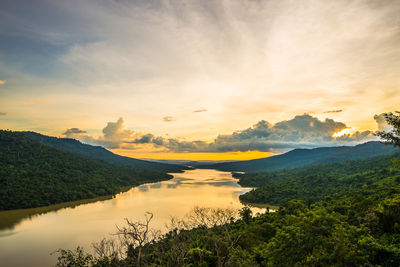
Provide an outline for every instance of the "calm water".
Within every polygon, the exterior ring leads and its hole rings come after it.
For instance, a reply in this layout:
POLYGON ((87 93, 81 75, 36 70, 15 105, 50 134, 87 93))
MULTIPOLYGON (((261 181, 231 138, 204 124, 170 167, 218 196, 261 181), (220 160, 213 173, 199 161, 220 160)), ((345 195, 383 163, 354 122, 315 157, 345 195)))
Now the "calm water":
POLYGON ((26 211, 6 212, 0 212, 0 221, 4 222, 0 226, 0 266, 52 266, 56 261, 56 256, 49 254, 59 248, 67 248, 72 249, 79 245, 92 252, 91 243, 108 236, 116 231, 115 225, 123 225, 125 217, 135 220, 142 220, 145 211, 150 211, 155 215, 151 225, 155 228, 162 229, 172 216, 182 217, 195 206, 222 208, 230 207, 238 209, 243 206, 237 197, 250 189, 240 187, 230 173, 213 170, 196 169, 175 174, 173 179, 162 182, 142 185, 134 188, 124 193, 118 194, 115 198, 69 207, 58 206, 53 208, 59 210, 53 211, 45 208, 26 211))

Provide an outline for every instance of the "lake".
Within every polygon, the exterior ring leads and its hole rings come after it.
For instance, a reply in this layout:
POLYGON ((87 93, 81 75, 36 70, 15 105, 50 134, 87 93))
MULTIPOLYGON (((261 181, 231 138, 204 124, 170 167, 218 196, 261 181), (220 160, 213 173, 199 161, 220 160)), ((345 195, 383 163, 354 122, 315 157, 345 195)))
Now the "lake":
MULTIPOLYGON (((142 220, 146 211, 152 212, 154 216, 150 226, 161 230, 172 216, 182 217, 196 206, 218 208, 230 208, 239 209, 243 206, 237 197, 251 189, 241 187, 231 173, 205 169, 195 169, 173 174, 174 178, 170 180, 156 183, 145 184, 132 188, 126 192, 118 194, 112 198, 103 198, 91 203, 87 201, 65 203, 48 207, 34 209, 0 212, 0 252, 1 266, 53 266, 58 256, 49 254, 59 248, 73 249, 79 246, 84 247, 88 252, 92 252, 91 244, 116 232, 116 225, 124 225, 124 218, 129 218, 133 220, 142 220)), ((254 212, 263 212, 258 208, 252 208, 254 212)))

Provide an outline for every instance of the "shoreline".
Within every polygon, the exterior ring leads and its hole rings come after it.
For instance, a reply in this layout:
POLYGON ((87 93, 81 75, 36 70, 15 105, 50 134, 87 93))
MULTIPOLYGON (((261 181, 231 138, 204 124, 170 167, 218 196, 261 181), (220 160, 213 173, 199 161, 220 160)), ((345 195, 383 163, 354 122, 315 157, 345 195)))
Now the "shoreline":
POLYGON ((270 212, 274 212, 278 210, 279 208, 279 206, 267 204, 257 203, 253 203, 242 201, 239 199, 242 204, 246 206, 258 208, 269 208, 270 212))
POLYGON ((66 208, 74 208, 81 205, 86 204, 94 203, 99 201, 103 201, 112 199, 118 194, 124 193, 128 191, 133 188, 143 185, 156 183, 169 180, 174 178, 173 174, 167 173, 172 176, 167 179, 163 179, 156 181, 151 182, 147 182, 132 186, 126 186, 121 188, 120 192, 112 194, 102 196, 98 196, 93 198, 83 199, 65 202, 62 202, 50 205, 24 209, 0 210, 0 231, 11 230, 19 223, 25 219, 29 219, 33 217, 52 212, 56 212, 59 210, 66 208))
MULTIPOLYGON (((58 203, 50 205, 24 209, 0 210, 0 231, 12 230, 14 227, 16 225, 25 219, 29 219, 40 215, 52 212, 56 212, 59 210, 67 208, 74 208, 81 205, 87 204, 113 199, 117 195, 128 191, 133 188, 138 187, 142 185, 148 184, 152 184, 173 179, 175 176, 175 174, 179 174, 184 172, 185 170, 178 171, 180 172, 167 173, 170 177, 156 181, 142 183, 137 185, 131 186, 122 187, 120 192, 114 194, 99 196, 93 198, 76 200, 72 201, 58 203)), ((246 205, 257 208, 266 208, 268 207, 272 210, 276 210, 280 207, 272 205, 255 203, 248 203, 243 201, 239 201, 244 205, 246 205)), ((194 169, 196 168, 190 168, 187 170, 194 169)), ((238 179, 232 175, 233 178, 238 179)), ((238 184, 242 187, 244 186, 238 184)))

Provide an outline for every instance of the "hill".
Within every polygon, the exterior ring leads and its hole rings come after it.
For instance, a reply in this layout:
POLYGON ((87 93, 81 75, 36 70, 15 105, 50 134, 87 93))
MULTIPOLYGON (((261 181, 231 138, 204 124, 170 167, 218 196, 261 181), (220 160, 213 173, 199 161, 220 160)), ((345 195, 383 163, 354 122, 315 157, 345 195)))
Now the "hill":
MULTIPOLYGON (((119 247, 116 239, 100 241, 96 255, 89 255, 78 247, 75 251, 59 250, 58 266, 70 266, 83 261, 85 266, 194 266, 378 266, 399 266, 400 258, 400 170, 393 168, 391 160, 398 159, 399 154, 366 159, 333 163, 296 170, 279 173, 264 173, 259 175, 277 175, 274 179, 246 180, 255 174, 246 174, 241 178, 241 182, 269 182, 264 188, 274 186, 274 190, 261 191, 253 197, 262 197, 269 202, 272 193, 280 207, 276 212, 266 212, 253 217, 250 209, 246 207, 239 211, 240 218, 230 209, 213 209, 198 207, 181 220, 173 220, 169 232, 161 236, 150 237, 147 244, 142 245, 137 242, 143 235, 132 238, 131 231, 137 232, 139 221, 130 221, 125 225, 116 229, 121 241, 119 247), (122 257, 118 257, 120 249, 127 253, 122 257), (112 252, 105 255, 105 248, 112 252), (310 194, 315 200, 309 200, 310 194)), ((153 216, 147 214, 148 223, 153 216)))
POLYGON ((203 160, 198 161, 188 160, 168 160, 148 159, 148 161, 155 162, 157 162, 167 164, 172 164, 185 166, 194 168, 198 168, 200 166, 206 165, 208 166, 212 164, 223 163, 232 162, 236 162, 237 160, 224 161, 222 160, 214 161, 216 160, 207 160, 209 161, 203 160))
POLYGON ((131 186, 168 179, 172 177, 166 173, 132 168, 127 166, 118 166, 99 160, 89 158, 76 153, 64 151, 29 138, 23 133, 0 130, 0 210, 30 208, 49 205, 64 202, 115 194, 131 186))
POLYGON ((227 171, 260 172, 269 172, 293 169, 307 166, 316 165, 334 162, 339 162, 347 160, 360 159, 368 158, 381 155, 388 155, 398 152, 398 150, 392 146, 383 144, 379 142, 372 141, 354 146, 325 147, 310 149, 295 149, 286 153, 266 158, 257 159, 253 160, 232 162, 199 166, 202 168, 209 168, 227 171))
POLYGON ((183 169, 185 169, 185 167, 179 165, 162 163, 157 162, 153 162, 122 156, 115 154, 108 150, 100 146, 95 146, 84 144, 77 140, 69 138, 60 138, 47 136, 34 132, 22 132, 27 136, 32 139, 41 143, 60 149, 65 151, 77 153, 85 156, 91 158, 105 161, 106 162, 122 166, 127 166, 139 169, 166 172, 179 172, 183 169))
POLYGON ((280 205, 290 200, 297 199, 305 200, 310 203, 324 199, 325 195, 336 194, 342 194, 376 183, 385 183, 390 180, 400 182, 400 171, 392 168, 392 161, 399 158, 400 154, 396 154, 388 155, 358 160, 349 160, 340 162, 324 164, 277 172, 267 173, 249 173, 241 174, 237 173, 233 175, 239 179, 239 185, 250 187, 257 187, 257 188, 239 197, 242 201, 250 203, 264 203, 274 205, 280 205))

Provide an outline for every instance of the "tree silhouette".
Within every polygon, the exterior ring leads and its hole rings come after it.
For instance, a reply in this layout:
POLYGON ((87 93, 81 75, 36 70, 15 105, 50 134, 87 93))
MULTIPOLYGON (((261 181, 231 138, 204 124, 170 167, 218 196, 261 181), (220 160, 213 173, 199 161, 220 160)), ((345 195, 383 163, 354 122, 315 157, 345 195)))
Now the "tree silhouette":
POLYGON ((388 125, 392 126, 392 129, 389 131, 379 131, 375 134, 385 140, 384 142, 387 144, 391 144, 399 148, 400 148, 400 112, 396 111, 395 113, 389 112, 391 113, 384 113, 384 117, 388 125))

